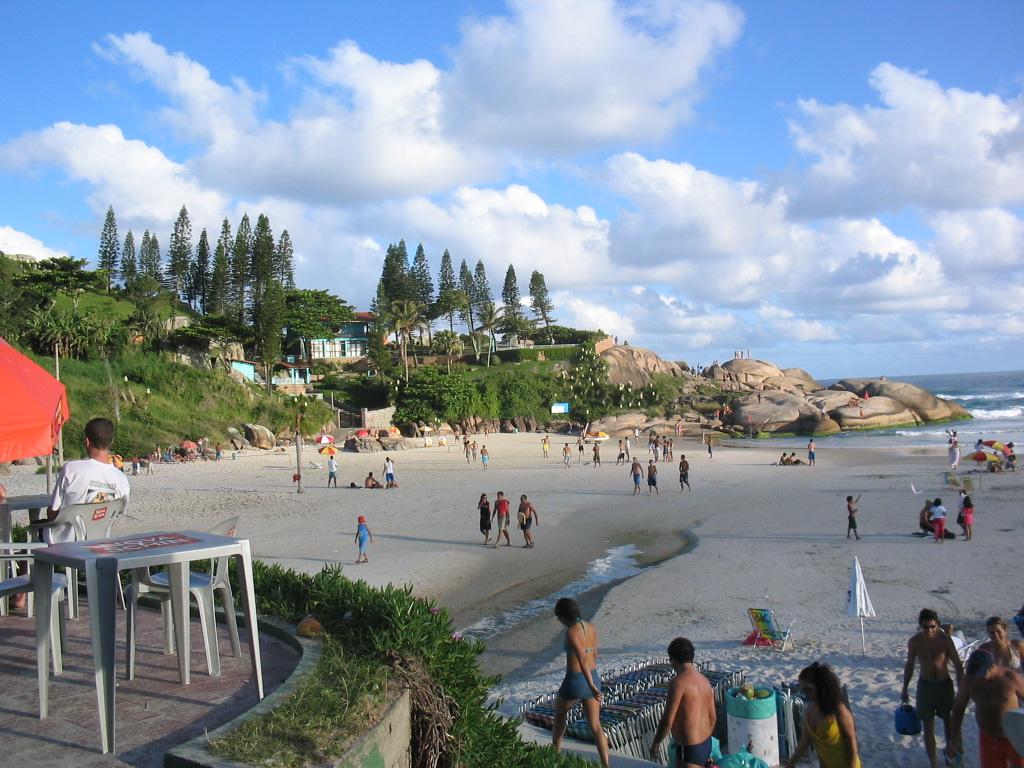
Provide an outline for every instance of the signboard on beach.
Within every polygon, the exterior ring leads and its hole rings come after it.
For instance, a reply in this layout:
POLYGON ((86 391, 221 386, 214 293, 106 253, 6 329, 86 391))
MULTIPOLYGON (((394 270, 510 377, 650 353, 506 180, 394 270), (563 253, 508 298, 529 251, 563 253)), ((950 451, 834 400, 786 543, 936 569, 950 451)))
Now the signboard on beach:
POLYGON ((568 414, 570 411, 570 405, 566 401, 561 403, 553 403, 551 407, 551 414, 568 414))

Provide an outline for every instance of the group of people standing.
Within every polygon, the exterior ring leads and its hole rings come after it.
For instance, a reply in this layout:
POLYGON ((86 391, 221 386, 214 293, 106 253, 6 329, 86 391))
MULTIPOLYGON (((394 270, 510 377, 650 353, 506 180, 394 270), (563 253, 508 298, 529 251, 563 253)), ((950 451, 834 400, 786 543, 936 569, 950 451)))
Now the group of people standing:
MULTIPOLYGON (((503 491, 498 491, 493 507, 486 493, 481 494, 478 504, 480 533, 484 536, 484 546, 490 544, 492 530, 496 528, 493 547, 497 548, 500 544, 503 535, 505 540, 504 546, 511 546, 509 531, 510 523, 510 503, 503 491)), ((535 542, 531 531, 535 525, 539 527, 539 516, 535 507, 524 493, 520 498, 520 502, 517 514, 517 526, 524 534, 524 548, 533 548, 535 542)))

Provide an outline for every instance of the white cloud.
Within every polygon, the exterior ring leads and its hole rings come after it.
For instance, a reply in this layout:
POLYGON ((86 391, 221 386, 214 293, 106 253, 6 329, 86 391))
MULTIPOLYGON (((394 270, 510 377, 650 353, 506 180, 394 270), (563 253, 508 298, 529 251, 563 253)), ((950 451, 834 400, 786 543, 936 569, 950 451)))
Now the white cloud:
POLYGON ((552 296, 553 303, 557 307, 559 324, 582 328, 601 329, 607 333, 624 339, 636 335, 636 328, 632 317, 622 313, 604 304, 568 291, 557 291, 552 296))
POLYGON ((36 260, 41 260, 62 257, 70 257, 67 252, 50 248, 37 238, 8 226, 0 226, 0 251, 7 255, 22 255, 29 256, 36 260))
POLYGON ((1024 200, 1024 96, 1009 100, 996 95, 943 87, 926 77, 883 62, 873 71, 869 82, 879 95, 881 106, 824 105, 813 99, 799 101, 799 116, 789 123, 797 149, 814 159, 810 169, 791 186, 795 212, 807 217, 833 214, 860 215, 917 204, 929 208, 951 208, 1014 204, 1024 200))
POLYGON ((835 329, 818 320, 810 320, 797 317, 793 311, 769 304, 764 302, 756 313, 770 332, 771 336, 776 339, 784 339, 802 342, 834 341, 838 339, 839 335, 835 329))
POLYGON ((127 139, 116 125, 89 126, 61 122, 37 132, 28 132, 0 146, 0 165, 17 170, 30 170, 43 166, 58 166, 72 179, 90 184, 88 199, 93 210, 100 214, 113 204, 120 223, 144 226, 165 225, 175 219, 182 203, 188 207, 194 221, 217 221, 227 204, 223 196, 200 185, 186 167, 171 160, 158 149, 141 141, 127 139))
POLYGON ((462 26, 462 39, 452 52, 453 68, 444 85, 446 101, 445 117, 450 133, 463 133, 478 141, 528 149, 563 150, 622 141, 662 139, 690 117, 694 102, 699 97, 698 78, 721 51, 730 47, 738 37, 743 21, 742 13, 730 4, 713 1, 615 2, 611 0, 513 0, 510 15, 466 21, 462 26))
POLYGON ((935 233, 934 248, 948 270, 960 277, 968 277, 982 273, 989 276, 994 272, 1013 270, 1020 277, 1020 271, 1024 264, 1024 221, 1008 211, 997 208, 978 210, 943 211, 929 217, 929 222, 935 233))

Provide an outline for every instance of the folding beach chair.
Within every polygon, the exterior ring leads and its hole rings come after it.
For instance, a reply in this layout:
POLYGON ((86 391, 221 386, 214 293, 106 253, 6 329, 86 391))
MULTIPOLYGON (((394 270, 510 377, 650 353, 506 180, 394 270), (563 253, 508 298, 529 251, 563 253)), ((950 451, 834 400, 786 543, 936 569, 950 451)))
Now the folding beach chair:
POLYGON ((754 630, 744 643, 752 644, 758 647, 765 644, 777 647, 780 651, 784 651, 791 638, 791 631, 795 621, 790 623, 785 632, 781 631, 775 617, 774 611, 763 608, 749 608, 748 613, 754 630))

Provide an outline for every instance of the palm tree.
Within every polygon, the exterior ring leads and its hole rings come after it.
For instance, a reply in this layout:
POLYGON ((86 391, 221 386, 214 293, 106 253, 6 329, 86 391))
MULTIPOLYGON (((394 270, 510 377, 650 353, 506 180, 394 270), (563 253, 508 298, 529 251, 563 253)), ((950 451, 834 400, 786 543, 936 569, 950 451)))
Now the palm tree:
POLYGON ((484 331, 489 337, 489 342, 487 352, 487 365, 489 368, 491 357, 491 353, 495 346, 495 342, 494 333, 502 321, 503 308, 499 308, 493 303, 487 303, 479 310, 478 325, 479 330, 484 331))
POLYGON ((390 329, 395 333, 400 345, 400 350, 405 369, 405 380, 408 384, 409 376, 409 367, 407 354, 408 346, 411 342, 413 332, 422 326, 425 321, 425 306, 411 300, 399 300, 391 303, 389 311, 390 329))
POLYGON ((458 334, 451 331, 443 330, 434 335, 432 347, 438 354, 442 354, 446 356, 447 373, 451 373, 451 361, 452 357, 461 355, 464 350, 464 345, 458 334))

